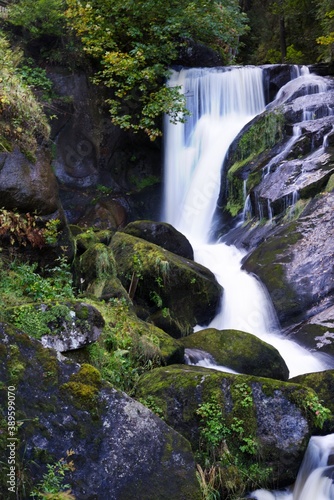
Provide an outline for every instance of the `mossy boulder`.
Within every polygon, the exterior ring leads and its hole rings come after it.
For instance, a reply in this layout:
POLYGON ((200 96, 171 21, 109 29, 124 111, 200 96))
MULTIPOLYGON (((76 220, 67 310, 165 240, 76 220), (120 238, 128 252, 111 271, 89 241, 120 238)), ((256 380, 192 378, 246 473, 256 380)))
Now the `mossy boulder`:
POLYGON ((84 231, 82 227, 74 225, 70 225, 69 227, 75 239, 76 243, 76 252, 79 256, 87 250, 91 246, 98 243, 102 243, 106 245, 110 243, 112 236, 114 232, 110 230, 94 230, 92 227, 84 231))
POLYGON ((196 324, 208 324, 214 317, 221 299, 222 289, 212 272, 203 266, 166 250, 162 247, 125 233, 117 232, 112 239, 110 246, 117 262, 118 276, 125 288, 132 291, 133 299, 136 304, 144 307, 151 316, 159 310, 170 316, 178 327, 177 336, 175 331, 167 332, 179 337, 188 335, 196 324), (136 287, 132 286, 135 281, 136 287))
POLYGON ((316 394, 317 394, 322 405, 327 408, 332 412, 332 416, 325 422, 322 430, 322 434, 328 434, 334 432, 334 401, 333 397, 334 391, 334 370, 328 370, 323 372, 315 373, 311 373, 297 376, 292 379, 291 378, 291 382, 301 384, 305 386, 309 387, 314 390, 316 394))
MULTIPOLYGON (((131 305, 122 299, 115 299, 107 303, 103 302, 92 301, 103 317, 106 325, 99 338, 98 343, 106 347, 105 357, 117 349, 119 344, 125 347, 131 352, 131 356, 139 361, 142 367, 147 363, 153 365, 166 365, 176 363, 182 363, 184 359, 184 348, 181 343, 153 324, 144 321, 137 317, 131 305)), ((88 350, 88 359, 93 364, 94 355, 88 350)))
MULTIPOLYGON (((7 387, 15 394, 16 418, 19 423, 16 433, 15 451, 17 468, 25 471, 26 482, 17 482, 19 494, 28 499, 32 487, 37 485, 47 471, 47 464, 52 465, 62 459, 72 462, 73 466, 65 475, 64 482, 69 484, 75 498, 106 498, 116 500, 128 500, 133 498, 165 500, 172 498, 176 500, 199 500, 201 496, 195 473, 194 459, 189 443, 143 405, 111 387, 101 379, 98 371, 88 364, 81 366, 67 360, 58 361, 55 351, 44 348, 41 343, 0 324, 0 376, 2 383, 0 389, 0 418, 3 423, 7 417, 8 394, 7 387)), ((8 487, 5 468, 0 477, 0 496, 8 499, 8 487)), ((0 436, 1 455, 8 456, 7 433, 0 436)))
POLYGON ((162 247, 171 252, 181 256, 187 259, 193 259, 194 257, 192 246, 186 237, 171 225, 167 223, 150 221, 136 221, 128 224, 123 230, 126 233, 136 237, 141 238, 162 247))
POLYGON ((244 444, 244 438, 249 437, 256 446, 256 455, 251 455, 252 464, 256 459, 268 467, 272 467, 271 480, 277 485, 291 484, 295 478, 310 436, 315 428, 316 415, 307 409, 307 401, 317 396, 311 389, 296 384, 264 378, 231 374, 200 367, 174 365, 157 369, 141 377, 136 388, 136 398, 152 398, 155 404, 163 413, 166 422, 192 442, 193 450, 199 450, 201 445, 200 432, 201 423, 197 411, 201 404, 213 402, 219 404, 227 430, 227 445, 230 451, 240 449, 244 444), (232 429, 237 422, 242 426, 242 433, 232 429))
POLYGON ((250 333, 234 330, 218 330, 211 328, 196 332, 182 339, 183 345, 187 348, 196 348, 201 349, 211 354, 217 364, 230 368, 240 373, 257 376, 281 380, 288 380, 289 376, 289 371, 284 360, 275 348, 250 333))
POLYGON ((78 257, 75 265, 76 283, 79 290, 84 291, 89 295, 102 300, 108 300, 112 298, 123 298, 129 300, 127 293, 117 276, 116 263, 111 248, 100 242, 92 242, 81 256, 78 257))
POLYGON ((81 348, 97 340, 101 333, 104 325, 104 320, 101 314, 96 308, 89 304, 79 301, 74 300, 65 302, 34 304, 28 304, 10 308, 5 313, 5 318, 9 322, 29 335, 40 340, 44 347, 52 348, 60 352, 64 352, 81 348))

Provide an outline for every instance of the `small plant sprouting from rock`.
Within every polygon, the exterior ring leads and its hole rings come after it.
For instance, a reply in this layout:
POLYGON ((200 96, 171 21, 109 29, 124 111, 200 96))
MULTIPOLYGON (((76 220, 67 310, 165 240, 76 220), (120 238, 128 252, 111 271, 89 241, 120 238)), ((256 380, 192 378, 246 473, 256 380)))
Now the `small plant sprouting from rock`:
POLYGON ((313 414, 314 418, 314 423, 318 428, 322 429, 324 424, 332 415, 331 410, 323 406, 317 395, 316 395, 305 398, 305 408, 313 414))
MULTIPOLYGON (((42 480, 33 490, 30 495, 30 498, 44 500, 50 499, 55 500, 74 500, 75 497, 71 494, 70 485, 65 483, 65 474, 75 470, 73 460, 68 461, 62 458, 54 464, 47 464, 47 471, 43 476, 42 480)), ((74 454, 73 450, 67 450, 67 458, 74 454)))
MULTIPOLYGON (((262 466, 257 456, 258 448, 256 437, 247 428, 247 422, 235 415, 225 416, 221 405, 215 397, 209 401, 202 403, 198 408, 196 413, 200 418, 200 445, 198 456, 197 476, 199 480, 204 500, 233 499, 240 498, 246 491, 267 483, 271 472, 270 468, 262 466)), ((253 403, 250 387, 246 384, 242 383, 235 385, 234 390, 238 396, 239 407, 249 410, 253 403)))

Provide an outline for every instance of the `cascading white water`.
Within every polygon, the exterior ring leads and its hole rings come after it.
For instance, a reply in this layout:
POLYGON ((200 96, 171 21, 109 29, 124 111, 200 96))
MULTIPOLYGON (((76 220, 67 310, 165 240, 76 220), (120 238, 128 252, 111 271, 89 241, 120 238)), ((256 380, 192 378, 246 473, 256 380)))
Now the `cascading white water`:
POLYGON ((192 117, 184 124, 173 125, 166 121, 165 164, 165 196, 164 219, 197 242, 207 242, 212 218, 215 209, 220 187, 220 179, 222 163, 228 148, 234 138, 244 125, 265 108, 262 80, 262 70, 258 68, 235 68, 234 70, 200 69, 191 69, 173 73, 169 83, 170 86, 180 86, 187 99, 187 105, 192 117))
POLYGON ((301 466, 294 486, 291 490, 285 491, 269 492, 265 490, 257 490, 249 497, 258 500, 334 500, 334 465, 329 465, 329 458, 334 455, 334 433, 326 436, 313 436, 310 441, 301 466))
POLYGON ((224 290, 224 294, 220 313, 209 326, 221 329, 237 329, 252 333, 276 347, 284 358, 292 376, 304 373, 323 370, 327 367, 323 362, 295 343, 281 337, 273 306, 263 286, 256 278, 241 270, 241 263, 244 253, 236 248, 221 243, 209 244, 210 227, 220 189, 222 165, 229 145, 246 123, 265 108, 262 78, 262 69, 253 67, 227 69, 191 69, 173 73, 169 85, 179 86, 186 96, 191 117, 186 124, 171 125, 166 119, 164 219, 188 237, 194 248, 195 260, 213 271, 224 290))

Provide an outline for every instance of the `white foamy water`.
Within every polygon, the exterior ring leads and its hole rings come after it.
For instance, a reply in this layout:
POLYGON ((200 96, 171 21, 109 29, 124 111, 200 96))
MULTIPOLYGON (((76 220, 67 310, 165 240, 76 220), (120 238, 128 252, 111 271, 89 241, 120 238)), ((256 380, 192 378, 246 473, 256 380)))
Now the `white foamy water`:
POLYGON ((257 500, 274 500, 278 499, 291 500, 334 500, 334 465, 328 465, 329 457, 334 454, 334 433, 326 436, 313 436, 310 440, 301 466, 294 487, 287 491, 276 491, 270 492, 266 490, 260 490, 254 491, 250 497, 257 500))

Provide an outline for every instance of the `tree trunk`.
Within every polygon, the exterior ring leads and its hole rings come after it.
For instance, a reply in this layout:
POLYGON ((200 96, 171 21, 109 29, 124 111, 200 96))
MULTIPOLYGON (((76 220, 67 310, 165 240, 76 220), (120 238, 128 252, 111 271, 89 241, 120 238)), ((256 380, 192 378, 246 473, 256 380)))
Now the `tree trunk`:
POLYGON ((286 59, 287 48, 286 45, 286 36, 285 23, 284 16, 281 16, 280 19, 280 43, 281 55, 282 63, 284 63, 286 59))

